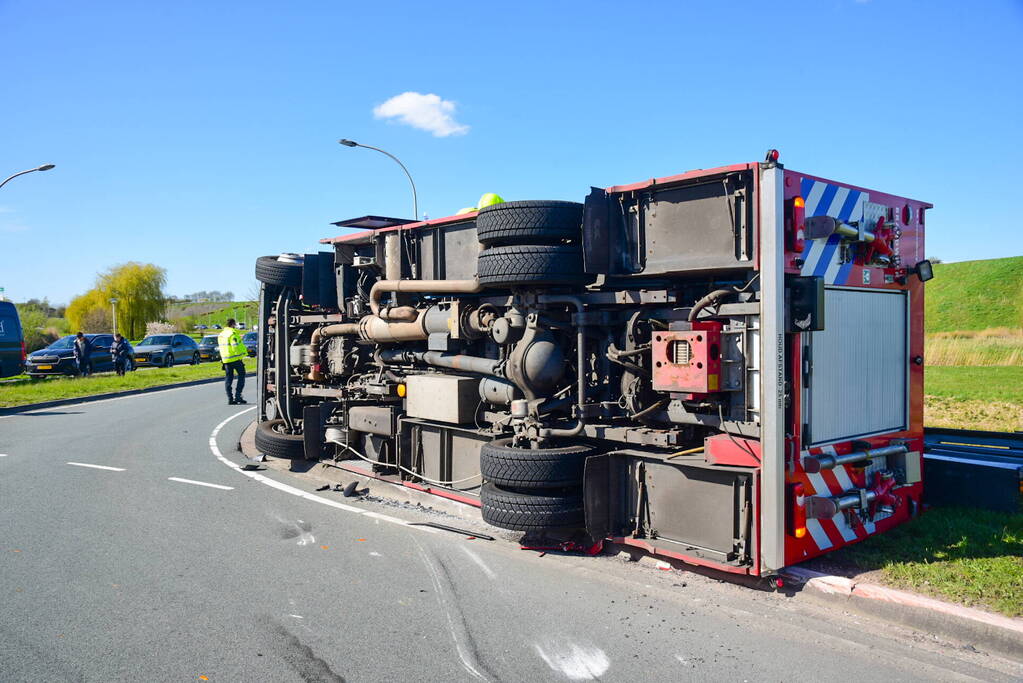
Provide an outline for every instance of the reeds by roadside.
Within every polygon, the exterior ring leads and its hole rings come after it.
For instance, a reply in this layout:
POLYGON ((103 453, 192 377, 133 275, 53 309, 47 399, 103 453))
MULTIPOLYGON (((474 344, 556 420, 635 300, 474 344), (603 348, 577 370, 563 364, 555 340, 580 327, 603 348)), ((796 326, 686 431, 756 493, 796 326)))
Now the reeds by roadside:
POLYGON ((968 331, 942 332, 927 334, 925 341, 925 361, 927 365, 936 366, 1023 366, 1023 329, 1001 328, 991 328, 986 330, 968 331))

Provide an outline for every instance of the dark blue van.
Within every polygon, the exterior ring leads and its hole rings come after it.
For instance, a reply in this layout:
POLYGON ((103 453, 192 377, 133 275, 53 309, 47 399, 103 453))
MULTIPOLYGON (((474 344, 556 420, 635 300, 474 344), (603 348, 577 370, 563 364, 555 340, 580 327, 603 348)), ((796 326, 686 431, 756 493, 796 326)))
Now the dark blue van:
POLYGON ((19 316, 16 308, 12 302, 0 301, 0 378, 18 375, 22 373, 25 355, 24 341, 19 316))

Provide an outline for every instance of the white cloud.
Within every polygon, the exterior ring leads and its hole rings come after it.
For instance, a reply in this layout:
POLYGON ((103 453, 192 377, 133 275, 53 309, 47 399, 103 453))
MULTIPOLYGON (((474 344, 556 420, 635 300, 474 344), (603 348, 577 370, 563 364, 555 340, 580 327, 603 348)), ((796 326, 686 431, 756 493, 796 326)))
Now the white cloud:
POLYGON ((469 126, 457 122, 453 117, 456 106, 455 102, 443 99, 437 94, 424 94, 410 91, 394 96, 373 109, 374 116, 379 119, 397 118, 400 122, 431 133, 437 137, 445 137, 453 135, 462 135, 468 132, 469 126))

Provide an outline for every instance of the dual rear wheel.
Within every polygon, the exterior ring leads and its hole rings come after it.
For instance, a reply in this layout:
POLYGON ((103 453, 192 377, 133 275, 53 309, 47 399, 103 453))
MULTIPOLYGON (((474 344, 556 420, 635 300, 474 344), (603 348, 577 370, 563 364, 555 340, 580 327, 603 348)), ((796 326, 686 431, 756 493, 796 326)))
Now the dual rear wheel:
POLYGON ((481 474, 486 481, 481 490, 482 515, 485 521, 500 528, 522 531, 542 531, 547 529, 581 527, 584 522, 583 499, 581 488, 586 458, 599 452, 594 446, 584 443, 557 445, 539 449, 519 448, 512 447, 510 438, 496 440, 484 445, 481 451, 481 474))

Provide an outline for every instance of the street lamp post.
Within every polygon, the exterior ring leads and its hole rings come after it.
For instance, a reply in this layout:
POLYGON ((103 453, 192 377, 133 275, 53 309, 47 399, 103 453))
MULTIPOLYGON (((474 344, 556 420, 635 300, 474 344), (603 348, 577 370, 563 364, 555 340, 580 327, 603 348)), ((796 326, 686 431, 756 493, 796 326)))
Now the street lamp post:
POLYGON ((412 191, 414 210, 413 214, 414 220, 419 221, 417 197, 416 188, 412 177, 407 169, 404 165, 398 158, 386 151, 377 147, 363 144, 347 139, 340 139, 339 144, 349 147, 361 147, 374 150, 386 155, 396 162, 402 168, 410 183, 412 191))
POLYGON ((112 307, 113 334, 117 333, 116 305, 119 299, 115 298, 110 298, 109 301, 111 303, 112 307))
POLYGON ((53 164, 43 164, 41 166, 16 173, 10 176, 0 183, 0 189, 8 182, 14 178, 28 173, 40 171, 47 171, 52 169, 56 166, 53 164))

